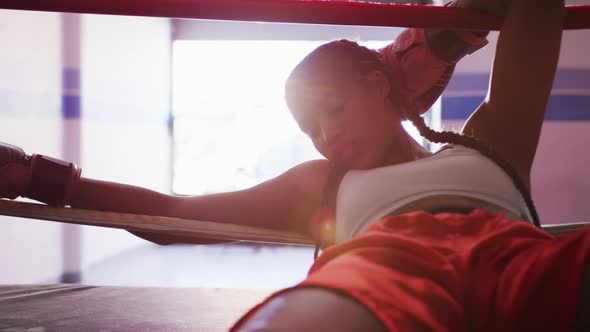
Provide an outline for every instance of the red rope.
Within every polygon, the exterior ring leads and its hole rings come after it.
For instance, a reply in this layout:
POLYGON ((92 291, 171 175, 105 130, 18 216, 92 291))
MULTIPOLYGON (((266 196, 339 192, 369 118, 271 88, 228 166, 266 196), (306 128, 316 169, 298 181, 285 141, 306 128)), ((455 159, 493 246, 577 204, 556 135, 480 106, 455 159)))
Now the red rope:
MULTIPOLYGON (((349 25, 446 28, 484 30, 498 30, 503 22, 500 18, 466 9, 436 6, 408 5, 339 1, 305 0, 1 0, 0 8, 24 10, 141 16, 249 21, 349 25)), ((590 29, 590 5, 567 7, 565 29, 590 29)))

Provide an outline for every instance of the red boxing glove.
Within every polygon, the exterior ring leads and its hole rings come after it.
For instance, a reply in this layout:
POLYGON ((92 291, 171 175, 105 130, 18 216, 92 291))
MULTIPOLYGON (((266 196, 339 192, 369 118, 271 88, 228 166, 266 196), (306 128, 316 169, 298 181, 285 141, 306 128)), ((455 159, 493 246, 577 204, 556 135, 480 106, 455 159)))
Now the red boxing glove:
POLYGON ((0 143, 0 198, 5 198, 14 199, 22 195, 28 185, 29 180, 29 170, 27 157, 23 150, 17 147, 8 144, 0 143))
POLYGON ((26 155, 21 148, 7 144, 0 143, 0 173, 8 182, 12 182, 12 184, 0 192, 2 196, 12 199, 21 196, 33 199, 55 206, 65 206, 68 204, 74 182, 78 181, 81 175, 81 170, 75 164, 38 154, 26 155))
POLYGON ((81 170, 73 163, 37 154, 33 154, 30 161, 31 171, 30 183, 24 196, 30 198, 55 206, 66 206, 69 202, 72 187, 74 183, 78 181, 81 175, 81 170))

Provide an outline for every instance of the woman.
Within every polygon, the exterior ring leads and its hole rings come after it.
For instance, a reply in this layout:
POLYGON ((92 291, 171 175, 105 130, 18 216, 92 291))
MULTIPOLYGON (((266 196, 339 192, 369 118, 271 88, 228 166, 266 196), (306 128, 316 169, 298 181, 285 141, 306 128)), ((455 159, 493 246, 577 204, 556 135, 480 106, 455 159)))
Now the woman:
MULTIPOLYGON (((582 280, 588 261, 590 238, 586 231, 554 239, 531 224, 539 224, 530 196, 530 173, 558 59, 563 16, 563 1, 514 0, 479 4, 506 16, 499 38, 487 98, 467 121, 460 135, 430 131, 416 112, 405 113, 390 106, 395 97, 391 88, 392 77, 373 52, 348 42, 337 42, 319 47, 295 68, 287 84, 287 102, 301 129, 309 135, 320 152, 348 171, 337 187, 336 246, 328 248, 314 264, 307 279, 296 287, 278 293, 250 312, 234 327, 236 331, 304 330, 311 331, 568 331, 588 329, 588 294, 582 295, 582 280), (401 128, 400 119, 408 117, 428 140, 451 143, 433 155, 414 142, 401 128)), ((331 172, 318 164, 319 172, 331 172)), ((328 235, 321 238, 329 243, 332 237, 328 235)))
MULTIPOLYGON (((83 179, 57 193, 41 193, 24 188, 48 182, 33 176, 29 182, 23 174, 13 186, 12 196, 28 193, 32 197, 62 197, 53 203, 107 210, 160 214, 164 205, 168 215, 268 227, 307 232, 311 218, 311 231, 326 250, 313 265, 307 279, 297 286, 278 292, 243 317, 234 327, 233 331, 568 331, 588 327, 586 297, 581 296, 583 275, 590 250, 590 237, 585 231, 554 239, 533 225, 539 223, 530 196, 530 173, 558 59, 563 17, 563 0, 517 0, 505 1, 476 1, 477 6, 506 16, 498 42, 487 99, 466 122, 461 135, 433 132, 426 127, 414 104, 404 101, 396 88, 400 78, 390 71, 387 53, 377 53, 346 41, 333 42, 316 49, 294 69, 286 85, 287 103, 297 123, 327 160, 311 161, 295 167, 276 178, 245 191, 180 199, 131 187, 83 179), (430 141, 452 143, 433 154, 421 147, 403 130, 400 121, 408 117, 430 141), (330 233, 321 208, 336 204, 336 234, 330 233), (109 199, 115 193, 126 201, 109 199)), ((3 166, 14 174, 28 172, 27 157, 24 161, 3 166)), ((68 164, 61 178, 77 177, 75 169, 68 164)), ((43 160, 37 158, 38 168, 43 169, 43 160)))
MULTIPOLYGON (((23 196, 53 205, 62 206, 68 205, 81 208, 214 221, 308 232, 307 222, 320 205, 327 176, 331 163, 325 160, 309 162, 295 167, 277 178, 247 190, 222 194, 193 197, 181 197, 165 195, 141 188, 80 177, 80 171, 74 164, 39 155, 27 156, 20 148, 0 143, 0 197, 11 198, 23 196)), ((392 43, 381 50, 382 57, 387 60, 387 69, 395 73, 396 108, 410 109, 414 112, 423 113, 435 102, 448 82, 457 61, 487 44, 486 32, 456 31, 433 29, 407 29, 392 43)), ((179 242, 205 243, 216 242, 206 239, 183 238, 143 233, 138 235, 156 243, 165 244, 179 242)), ((465 7, 476 7, 477 3, 466 2, 450 4, 465 7)))

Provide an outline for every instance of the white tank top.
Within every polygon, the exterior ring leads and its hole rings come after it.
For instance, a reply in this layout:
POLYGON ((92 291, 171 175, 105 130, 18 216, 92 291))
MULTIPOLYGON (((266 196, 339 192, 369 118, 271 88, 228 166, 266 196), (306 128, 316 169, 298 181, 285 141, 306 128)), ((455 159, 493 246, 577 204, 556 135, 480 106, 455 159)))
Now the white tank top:
MULTIPOLYGON (((433 196, 446 195, 474 198, 501 207, 524 220, 532 221, 523 197, 510 178, 495 162, 484 156, 476 150, 457 145, 450 147, 428 157, 411 162, 365 170, 352 170, 345 175, 339 187, 336 200, 336 241, 340 242, 348 240, 363 232, 369 224, 416 200, 433 196)), ((446 203, 440 209, 453 208, 446 203)), ((477 205, 472 208, 482 208, 477 205)))

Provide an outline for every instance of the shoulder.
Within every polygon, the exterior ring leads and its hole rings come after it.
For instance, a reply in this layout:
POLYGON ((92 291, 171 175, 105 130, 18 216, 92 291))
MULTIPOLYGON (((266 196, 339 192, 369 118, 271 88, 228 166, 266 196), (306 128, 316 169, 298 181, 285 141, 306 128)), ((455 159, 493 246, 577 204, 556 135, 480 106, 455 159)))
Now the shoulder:
POLYGON ((294 167, 282 175, 288 179, 284 182, 290 184, 290 188, 296 189, 301 201, 305 204, 310 204, 316 208, 325 207, 333 207, 339 186, 343 178, 348 170, 338 166, 327 160, 312 160, 294 167))
POLYGON ((307 224, 312 215, 324 205, 325 201, 325 188, 333 168, 332 163, 326 160, 311 160, 295 166, 271 181, 275 183, 272 198, 276 203, 283 202, 279 205, 283 211, 287 213, 287 223, 291 225, 289 228, 307 232, 307 224))
POLYGON ((333 168, 333 164, 327 160, 311 160, 295 166, 283 174, 282 176, 286 177, 286 181, 292 184, 292 186, 297 188, 301 193, 320 199, 328 178, 333 168))

